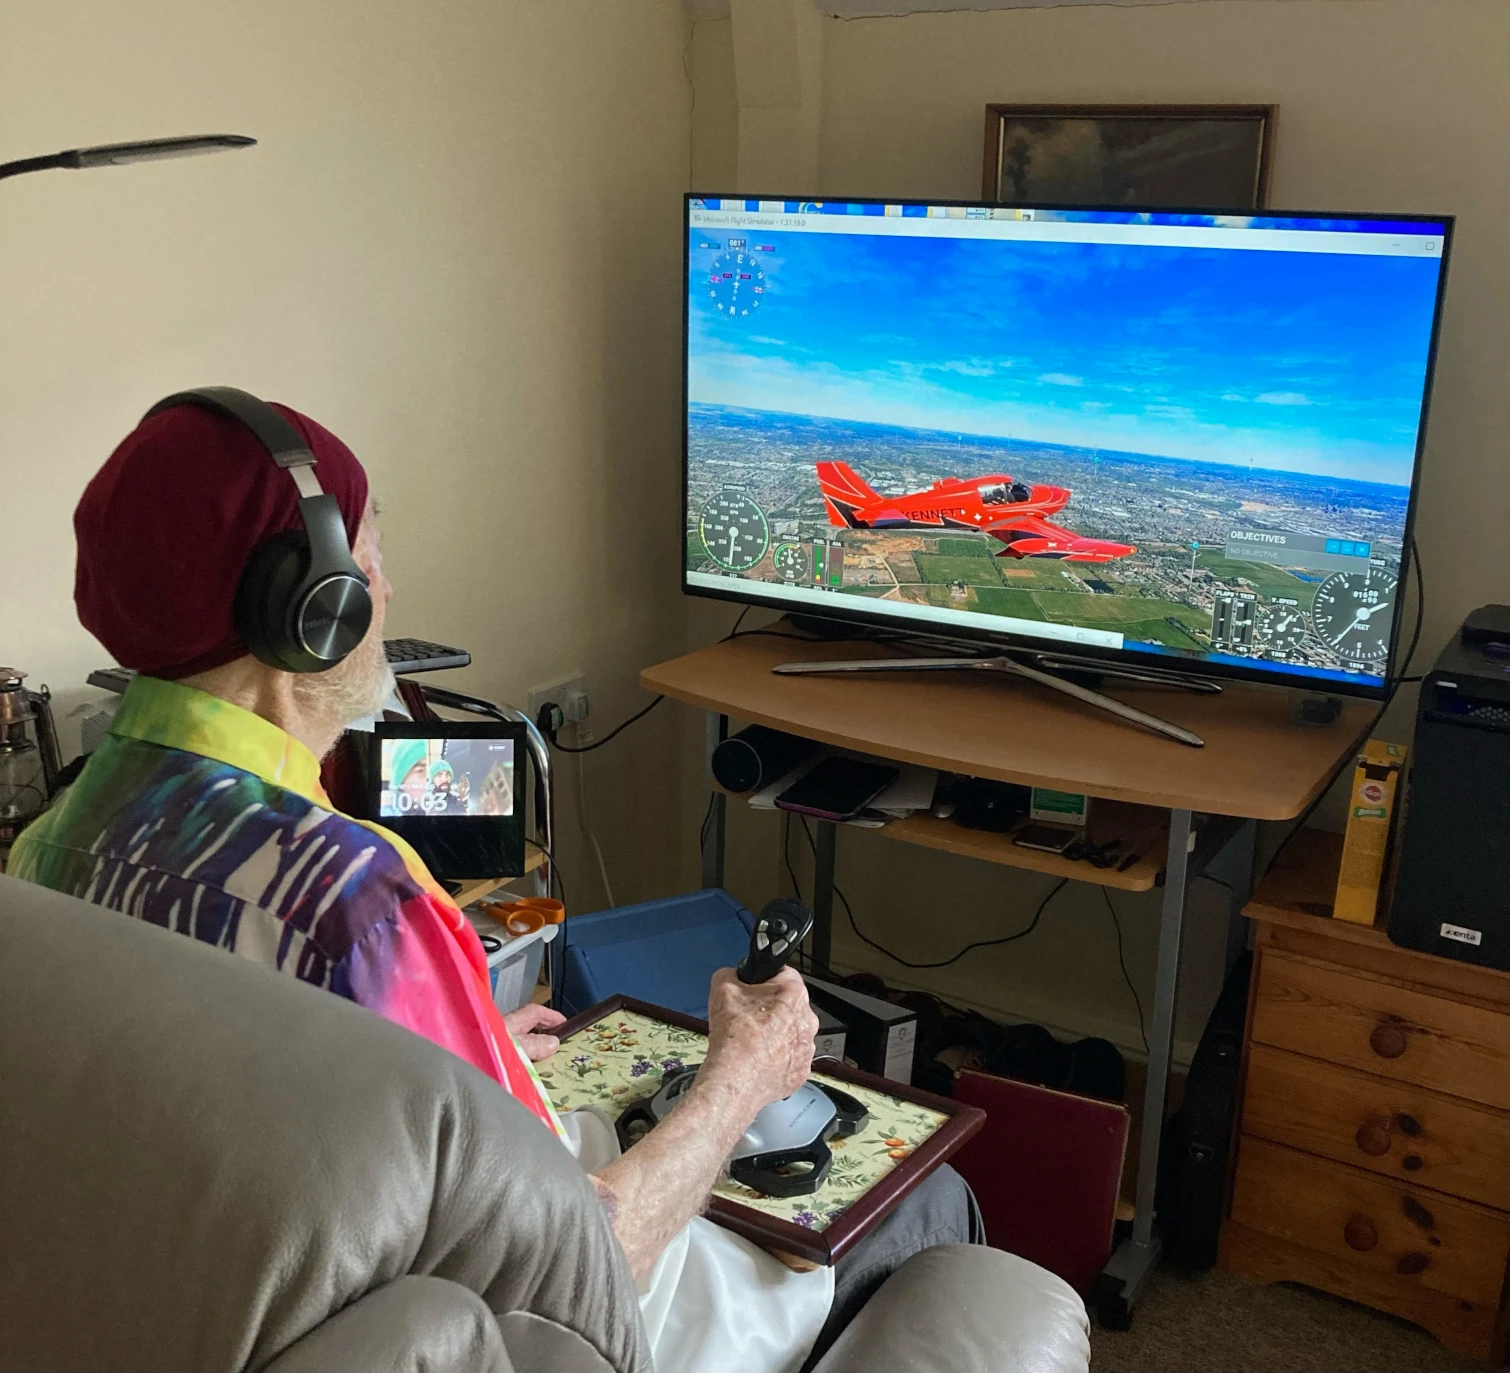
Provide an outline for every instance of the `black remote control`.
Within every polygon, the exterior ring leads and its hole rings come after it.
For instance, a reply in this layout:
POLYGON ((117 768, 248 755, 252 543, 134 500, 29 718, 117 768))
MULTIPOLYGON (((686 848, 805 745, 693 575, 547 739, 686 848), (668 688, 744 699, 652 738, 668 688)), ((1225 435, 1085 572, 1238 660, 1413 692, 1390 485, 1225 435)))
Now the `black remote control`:
POLYGON ((736 970, 737 978, 745 984, 758 984, 770 980, 788 963, 811 930, 814 922, 814 915, 798 901, 778 897, 767 903, 758 916, 752 933, 749 951, 736 970))

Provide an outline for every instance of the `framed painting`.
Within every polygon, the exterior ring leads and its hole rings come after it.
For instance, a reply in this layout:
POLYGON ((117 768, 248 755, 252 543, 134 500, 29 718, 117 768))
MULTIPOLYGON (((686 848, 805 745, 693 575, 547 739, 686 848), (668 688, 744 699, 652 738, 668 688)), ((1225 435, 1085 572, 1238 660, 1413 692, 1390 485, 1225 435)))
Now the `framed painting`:
MULTIPOLYGON (((759 1244, 828 1267, 985 1124, 984 1111, 852 1068, 836 1059, 819 1059, 814 1063, 814 1079, 831 1081, 866 1103, 868 1123, 847 1139, 829 1141, 835 1158, 827 1180, 812 1194, 786 1198, 768 1197, 727 1178, 715 1188, 707 1217, 759 1244)), ((560 1050, 537 1068, 544 1087, 558 1110, 594 1105, 616 1120, 628 1107, 655 1094, 665 1074, 699 1061, 706 1051, 706 1023, 620 995, 593 1006, 559 1028, 560 1050)))
POLYGON ((992 104, 986 110, 983 200, 1002 203, 1111 207, 1122 205, 1255 211, 1267 204, 1277 105, 1015 105, 992 104))

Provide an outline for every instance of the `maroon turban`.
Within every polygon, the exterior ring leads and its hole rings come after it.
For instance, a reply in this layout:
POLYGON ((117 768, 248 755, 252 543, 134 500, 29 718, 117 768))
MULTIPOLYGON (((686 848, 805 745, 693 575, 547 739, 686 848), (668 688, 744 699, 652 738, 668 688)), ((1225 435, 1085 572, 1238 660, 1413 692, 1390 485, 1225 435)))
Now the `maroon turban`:
MULTIPOLYGON (((120 665, 162 678, 178 679, 228 663, 249 652, 233 625, 233 601, 250 552, 264 539, 300 525, 295 482, 241 422, 198 405, 183 404, 145 419, 117 448, 86 488, 73 517, 77 542, 75 600, 79 619, 120 665)), ((346 445, 322 426, 284 405, 275 406, 300 431, 316 459, 315 473, 323 490, 336 498, 349 538, 354 542, 369 493, 365 471, 346 445)))

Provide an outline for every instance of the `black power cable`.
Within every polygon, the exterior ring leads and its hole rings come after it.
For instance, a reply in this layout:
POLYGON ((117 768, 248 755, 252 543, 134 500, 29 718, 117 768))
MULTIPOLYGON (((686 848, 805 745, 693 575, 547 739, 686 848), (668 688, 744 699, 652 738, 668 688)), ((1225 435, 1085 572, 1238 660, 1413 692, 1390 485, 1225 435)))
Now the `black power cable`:
MULTIPOLYGON (((604 746, 633 724, 647 715, 666 699, 663 693, 657 695, 648 705, 621 723, 603 737, 588 744, 575 746, 560 744, 557 738, 559 727, 551 727, 549 713, 553 706, 559 711, 559 703, 547 702, 541 707, 540 714, 535 723, 552 747, 561 753, 572 754, 585 753, 604 746)), ((729 635, 725 636, 725 641, 739 635, 739 627, 753 606, 747 606, 740 612, 729 635)), ((771 631, 753 630, 745 633, 754 634, 763 634, 771 631)), ((799 637, 784 635, 780 637, 799 637)))
POLYGON ((792 863, 790 852, 791 812, 784 812, 783 843, 783 858, 786 870, 792 884, 796 900, 801 904, 803 900, 801 886, 792 863))
MULTIPOLYGON (((559 1000, 564 991, 565 956, 567 945, 567 929, 569 917, 567 911, 563 911, 559 947, 551 950, 550 975, 552 1002, 559 1000)), ((532 838, 529 842, 544 855, 548 864, 547 895, 554 888, 563 906, 569 910, 564 883, 558 863, 550 849, 532 838)))
MULTIPOLYGON (((933 962, 915 962, 898 956, 862 932, 859 927, 848 899, 835 882, 834 892, 844 906, 852 930, 862 942, 899 964, 910 969, 921 970, 935 969, 949 966, 976 949, 1004 945, 1026 937, 1033 932, 1052 900, 1069 882, 1069 876, 1059 880, 1042 899, 1028 924, 1021 930, 1007 936, 972 942, 947 959, 933 962)), ((816 861, 817 852, 814 837, 804 816, 802 827, 816 861)))
POLYGON ((1100 888, 1107 907, 1112 916, 1116 932, 1118 961, 1124 981, 1132 995, 1137 1010, 1138 1026, 1145 1056, 1151 1056, 1151 1052, 1145 1026, 1145 1016, 1140 996, 1130 975, 1125 960, 1123 942, 1123 934, 1119 915, 1112 902, 1107 887, 1100 888))
POLYGON ((1401 684, 1424 681, 1421 675, 1411 676, 1407 675, 1419 643, 1424 622, 1424 580, 1417 540, 1412 536, 1410 547, 1411 562, 1416 588, 1416 617, 1410 645, 1401 665, 1401 675, 1395 678, 1391 692, 1401 684))
MULTIPOLYGON (((793 866, 790 854, 791 812, 784 812, 783 841, 783 860, 799 904, 803 901, 800 882, 793 866)), ((803 949, 798 950, 802 970, 809 974, 819 975, 834 982, 842 982, 844 976, 828 965, 818 960, 810 953, 803 949)), ((833 890, 845 908, 851 927, 855 927, 855 919, 849 901, 836 883, 833 890)))
POLYGON ((718 793, 710 791, 709 800, 700 828, 699 852, 706 846, 709 827, 712 819, 718 793))
POLYGON ((630 726, 647 715, 666 699, 665 694, 658 694, 648 705, 621 723, 603 737, 585 745, 575 746, 560 744, 557 739, 557 729, 549 727, 548 712, 555 703, 549 702, 544 705, 536 722, 551 746, 560 752, 568 754, 581 754, 603 747, 630 726))
POLYGON ((566 901, 564 882, 561 876, 558 863, 549 849, 534 838, 528 840, 529 845, 540 851, 547 858, 549 875, 549 885, 554 885, 558 897, 565 905, 566 901))

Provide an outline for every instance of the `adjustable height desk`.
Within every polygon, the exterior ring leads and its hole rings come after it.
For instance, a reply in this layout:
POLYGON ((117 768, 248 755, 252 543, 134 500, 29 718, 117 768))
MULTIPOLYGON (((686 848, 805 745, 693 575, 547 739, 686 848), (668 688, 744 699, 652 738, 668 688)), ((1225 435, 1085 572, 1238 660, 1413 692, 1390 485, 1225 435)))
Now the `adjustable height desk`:
MULTIPOLYGON (((1126 890, 1150 890, 1162 876, 1164 888, 1149 1039, 1150 1053, 1131 1238, 1114 1253, 1103 1276, 1100 1316, 1104 1324, 1124 1326, 1160 1251, 1154 1220, 1154 1193, 1173 1032, 1181 935, 1188 886, 1217 852, 1237 841, 1245 875, 1251 872, 1255 822, 1294 819, 1321 793, 1372 725, 1378 709, 1369 702, 1347 702, 1335 723, 1318 728, 1293 723, 1286 691, 1237 683, 1216 697, 1108 683, 1101 690, 1201 734, 1205 749, 1187 748, 1028 684, 967 673, 830 677, 773 675, 771 667, 789 661, 896 656, 895 647, 859 642, 830 644, 750 633, 642 671, 642 686, 709 712, 709 751, 726 735, 730 716, 851 750, 967 775, 1088 794, 1101 802, 1092 808, 1092 837, 1124 836, 1142 855, 1125 873, 1017 847, 1005 836, 974 832, 923 814, 886 825, 881 835, 988 861, 1126 890)), ((830 961, 836 825, 818 825, 813 953, 823 963, 830 961)), ((702 866, 705 886, 722 883, 726 797, 716 792, 702 866)), ((1234 889, 1234 918, 1249 893, 1234 889)))

